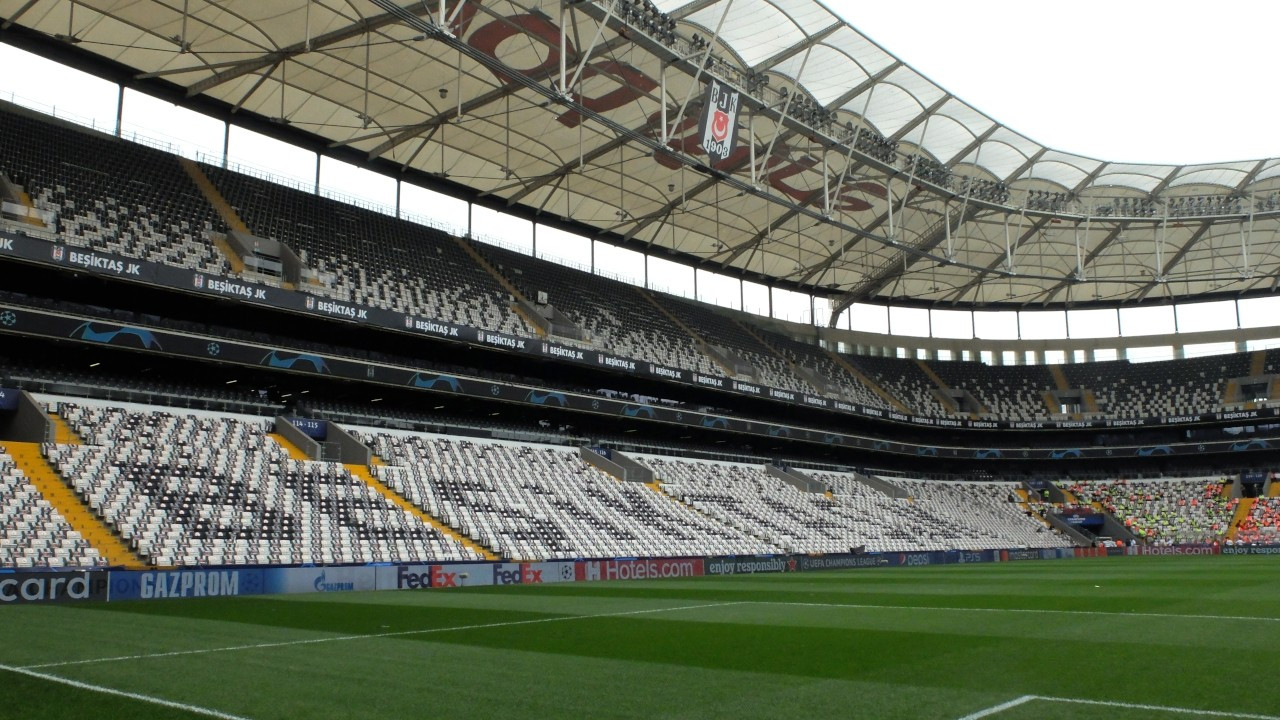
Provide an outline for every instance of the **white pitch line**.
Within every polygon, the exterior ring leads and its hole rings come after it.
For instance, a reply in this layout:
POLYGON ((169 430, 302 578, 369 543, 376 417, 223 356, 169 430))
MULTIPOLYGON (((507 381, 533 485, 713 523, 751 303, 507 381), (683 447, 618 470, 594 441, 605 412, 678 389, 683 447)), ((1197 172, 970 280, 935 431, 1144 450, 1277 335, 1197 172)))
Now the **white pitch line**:
POLYGON ((1097 706, 1117 707, 1127 709, 1144 710, 1211 717, 1234 718, 1244 720, 1280 720, 1278 716, 1222 711, 1204 710, 1178 707, 1083 699, 1040 696, 1033 696, 1038 700, 1061 703, 1097 706))
POLYGON ((78 681, 46 673, 37 672, 28 668, 0 665, 0 670, 89 691, 115 696, 180 710, 221 720, 250 720, 244 717, 200 706, 168 700, 161 698, 78 681))
POLYGON ((201 649, 87 659, 28 665, 17 669, 28 670, 134 660, 153 659, 244 650, 263 649, 357 640, 395 637, 549 623, 610 617, 617 617, 728 606, 744 604, 749 601, 728 602, 583 615, 567 616, 423 629, 370 634, 339 636, 201 649))
POLYGON ((976 720, 998 714, 1007 710, 1037 699, 1037 696, 1031 695, 1025 695, 1007 702, 987 708, 978 711, 960 718, 959 720, 976 720))
POLYGON ((1267 715, 1223 711, 1205 710, 1190 708, 1086 699, 1031 695, 1025 695, 1004 703, 980 710, 974 713, 964 716, 958 720, 977 720, 999 714, 1005 711, 1034 701, 1038 701, 1106 707, 1113 707, 1134 710, 1142 710, 1207 717, 1231 718, 1239 720, 1280 720, 1280 717, 1267 715))
POLYGON ((1130 612, 1013 608, 953 607, 826 603, 774 601, 749 601, 757 604, 808 607, 926 611, 970 612, 1032 614, 1056 614, 1113 617, 1131 617, 1173 619, 1255 621, 1264 622, 1280 622, 1280 617, 1270 617, 1193 614, 1130 612))

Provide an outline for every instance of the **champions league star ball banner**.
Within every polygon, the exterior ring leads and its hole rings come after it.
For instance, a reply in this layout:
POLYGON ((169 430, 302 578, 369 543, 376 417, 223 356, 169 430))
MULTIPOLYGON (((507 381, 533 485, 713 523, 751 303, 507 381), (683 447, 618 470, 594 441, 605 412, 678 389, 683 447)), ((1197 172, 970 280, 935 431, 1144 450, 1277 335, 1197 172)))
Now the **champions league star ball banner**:
POLYGON ((704 103, 704 108, 699 127, 700 146, 706 151, 713 165, 725 161, 735 149, 737 138, 738 113, 740 105, 740 93, 722 82, 714 80, 710 83, 704 103))

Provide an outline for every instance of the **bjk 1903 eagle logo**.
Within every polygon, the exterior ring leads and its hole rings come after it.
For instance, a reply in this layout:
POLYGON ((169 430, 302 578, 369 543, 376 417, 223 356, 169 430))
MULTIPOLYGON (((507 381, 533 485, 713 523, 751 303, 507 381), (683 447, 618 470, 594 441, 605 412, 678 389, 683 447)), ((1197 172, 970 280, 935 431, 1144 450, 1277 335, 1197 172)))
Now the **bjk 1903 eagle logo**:
POLYGON ((736 136, 735 130, 741 94, 714 80, 708 90, 702 135, 702 147, 714 162, 721 162, 733 152, 736 136))

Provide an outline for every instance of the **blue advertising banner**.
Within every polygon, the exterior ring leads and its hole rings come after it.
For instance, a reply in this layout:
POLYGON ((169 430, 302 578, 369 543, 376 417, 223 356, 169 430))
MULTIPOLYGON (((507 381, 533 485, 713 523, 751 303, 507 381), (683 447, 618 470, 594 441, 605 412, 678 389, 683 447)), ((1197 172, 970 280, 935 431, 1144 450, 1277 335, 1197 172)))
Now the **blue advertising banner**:
POLYGON ((263 570, 264 592, 268 594, 287 594, 321 592, 367 591, 376 589, 376 568, 371 566, 343 566, 339 567, 317 567, 275 568, 263 570))
POLYGON ((20 390, 13 388, 6 388, 0 387, 0 411, 5 411, 17 409, 20 390))
POLYGON ((122 600, 153 599, 183 597, 215 597, 263 594, 267 592, 264 582, 264 569, 186 569, 170 571, 112 571, 110 575, 108 601, 122 600))

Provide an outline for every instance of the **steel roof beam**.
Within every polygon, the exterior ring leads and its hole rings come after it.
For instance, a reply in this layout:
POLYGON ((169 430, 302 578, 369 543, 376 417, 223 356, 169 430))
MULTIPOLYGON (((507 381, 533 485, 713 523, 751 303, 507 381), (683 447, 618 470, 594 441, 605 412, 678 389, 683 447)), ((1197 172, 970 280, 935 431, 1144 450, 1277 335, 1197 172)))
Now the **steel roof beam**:
MULTIPOLYGON (((298 42, 276 51, 238 62, 227 69, 213 74, 187 87, 186 94, 188 98, 204 93, 221 84, 268 67, 273 67, 284 61, 305 53, 314 52, 361 35, 373 32, 383 27, 400 23, 404 19, 398 14, 384 13, 304 41, 298 42)), ((431 13, 424 2, 405 10, 419 16, 431 13)), ((201 67, 193 67, 191 71, 199 71, 201 67)))
MULTIPOLYGON (((792 219, 800 212, 799 208, 806 207, 824 196, 822 190, 815 190, 803 199, 797 201, 797 209, 790 209, 771 222, 767 228, 730 250, 730 255, 722 262, 727 265, 737 258, 745 248, 749 248, 760 242, 766 237, 792 219)), ((922 122, 926 116, 941 108, 951 96, 945 95, 929 108, 900 129, 889 140, 899 140, 922 122)), ((812 271, 815 267, 818 274, 831 265, 825 260, 806 270, 812 271)), ((885 213, 872 224, 877 229, 889 216, 885 213)), ((861 168, 864 163, 854 162, 846 175, 861 168)), ((843 255, 847 250, 843 249, 839 252, 834 254, 832 258, 843 255)), ((813 276, 815 272, 810 273, 799 282, 804 282, 813 276)), ((871 227, 863 229, 871 231, 871 227)), ((857 243, 855 238, 852 242, 857 243)))
MULTIPOLYGON (((914 263, 925 257, 935 248, 946 239, 948 233, 945 227, 935 231, 932 235, 916 245, 900 250, 898 254, 881 265, 881 269, 872 277, 864 279, 848 291, 844 296, 833 308, 832 319, 854 302, 869 298, 881 289, 906 273, 914 263), (903 266, 901 270, 896 269, 899 265, 903 266)), ((991 136, 1000 126, 994 125, 985 132, 983 138, 977 138, 947 163, 948 167, 991 136)), ((1036 163, 1046 150, 1042 149, 1009 174, 1008 178, 1016 178, 1036 163)), ((976 217, 983 206, 979 204, 974 204, 964 211, 955 227, 958 228, 976 217)), ((950 222, 944 216, 943 222, 950 222)))

